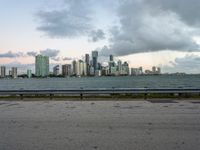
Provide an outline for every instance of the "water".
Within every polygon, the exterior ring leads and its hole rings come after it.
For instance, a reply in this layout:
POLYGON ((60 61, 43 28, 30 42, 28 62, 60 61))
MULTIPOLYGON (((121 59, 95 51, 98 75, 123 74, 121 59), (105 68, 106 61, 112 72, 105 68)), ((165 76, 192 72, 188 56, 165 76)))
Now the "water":
POLYGON ((151 88, 178 88, 182 87, 187 88, 200 88, 200 75, 190 75, 180 76, 165 75, 161 76, 139 76, 117 77, 87 77, 77 78, 73 77, 69 78, 57 78, 35 79, 0 79, 0 90, 4 90, 35 89, 59 89, 80 88, 113 88, 111 87, 120 88, 142 88, 146 87, 151 88))

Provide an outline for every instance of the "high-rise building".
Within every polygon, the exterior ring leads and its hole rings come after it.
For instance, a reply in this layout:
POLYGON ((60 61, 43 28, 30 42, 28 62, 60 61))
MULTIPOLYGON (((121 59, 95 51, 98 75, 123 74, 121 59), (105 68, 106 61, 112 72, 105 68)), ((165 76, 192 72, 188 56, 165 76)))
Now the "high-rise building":
POLYGON ((118 67, 117 71, 118 69, 118 74, 121 75, 122 73, 122 61, 120 59, 117 63, 117 69, 118 67))
POLYGON ((70 64, 65 64, 67 65, 62 65, 62 75, 65 77, 72 75, 72 65, 70 64))
POLYGON ((59 66, 60 65, 57 65, 53 67, 53 75, 58 76, 59 74, 59 69, 60 71, 59 66))
POLYGON ((89 54, 86 54, 85 56, 86 70, 86 75, 89 75, 90 71, 90 61, 89 54))
POLYGON ((157 69, 157 73, 160 74, 161 74, 161 68, 159 66, 157 69))
POLYGON ((76 67, 76 75, 79 76, 85 76, 86 74, 86 63, 81 60, 79 60, 78 62, 77 60, 76 67))
POLYGON ((27 70, 27 77, 30 78, 32 77, 32 70, 27 70))
POLYGON ((94 67, 94 71, 98 70, 98 51, 92 51, 92 66, 94 67))
POLYGON ((17 67, 12 67, 11 71, 12 77, 13 78, 17 78, 17 67))
POLYGON ((1 66, 1 78, 5 78, 6 76, 6 67, 5 66, 1 66))
POLYGON ((154 65, 152 68, 152 73, 155 74, 156 74, 156 67, 154 65))
POLYGON ((72 65, 72 75, 76 75, 76 69, 77 71, 76 66, 77 66, 76 63, 77 63, 76 60, 73 60, 72 65))
POLYGON ((49 57, 47 56, 37 55, 35 58, 35 67, 36 73, 35 73, 37 77, 45 77, 49 75, 49 57))
POLYGON ((126 62, 125 61, 122 65, 122 74, 125 75, 129 75, 129 64, 126 62))
POLYGON ((114 61, 114 59, 113 55, 110 55, 110 61, 114 61))

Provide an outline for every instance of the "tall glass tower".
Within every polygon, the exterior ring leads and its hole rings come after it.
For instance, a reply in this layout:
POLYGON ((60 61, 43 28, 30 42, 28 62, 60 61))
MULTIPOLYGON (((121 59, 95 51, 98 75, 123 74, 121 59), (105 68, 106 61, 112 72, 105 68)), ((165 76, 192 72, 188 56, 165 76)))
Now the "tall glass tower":
POLYGON ((36 73, 35 73, 37 77, 45 77, 49 75, 49 57, 47 56, 37 55, 35 58, 35 69, 36 73))
POLYGON ((98 70, 98 51, 92 51, 92 64, 94 68, 94 71, 98 70))

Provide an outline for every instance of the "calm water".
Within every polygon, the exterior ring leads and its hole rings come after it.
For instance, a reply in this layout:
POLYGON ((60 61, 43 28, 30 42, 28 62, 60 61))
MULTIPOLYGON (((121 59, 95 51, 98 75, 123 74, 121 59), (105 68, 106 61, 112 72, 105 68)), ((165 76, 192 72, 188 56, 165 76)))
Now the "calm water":
POLYGON ((175 76, 170 76, 164 75, 166 76, 149 76, 117 77, 93 77, 71 78, 59 78, 37 79, 0 79, 0 90, 27 89, 57 89, 78 88, 110 88, 114 87, 119 88, 141 88, 145 87, 154 88, 176 88, 180 87, 195 88, 200 88, 200 75, 175 76))

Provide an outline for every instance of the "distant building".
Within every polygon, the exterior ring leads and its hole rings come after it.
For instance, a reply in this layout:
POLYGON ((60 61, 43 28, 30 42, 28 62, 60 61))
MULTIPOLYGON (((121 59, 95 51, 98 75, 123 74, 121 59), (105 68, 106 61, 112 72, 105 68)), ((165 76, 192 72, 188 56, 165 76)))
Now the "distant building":
POLYGON ((125 61, 122 65, 122 75, 129 75, 129 64, 126 62, 125 61))
POLYGON ((133 76, 137 75, 141 75, 141 72, 139 68, 131 68, 131 75, 133 76))
POLYGON ((36 73, 35 73, 37 77, 45 77, 49 75, 49 57, 47 56, 37 55, 35 58, 35 67, 36 73))
POLYGON ((59 74, 59 69, 60 71, 59 65, 57 65, 53 67, 53 75, 58 76, 59 74))
POLYGON ((143 68, 141 67, 139 67, 140 73, 143 74, 143 68))
POLYGON ((5 78, 6 76, 6 67, 5 66, 1 66, 1 78, 5 78))
POLYGON ((90 67, 90 76, 94 76, 95 74, 94 67, 90 67))
POLYGON ((90 61, 89 54, 86 54, 85 56, 86 70, 86 75, 89 75, 90 71, 90 61))
POLYGON ((157 73, 160 74, 161 74, 161 68, 159 66, 157 69, 157 73))
POLYGON ((117 67, 113 66, 115 67, 111 67, 110 70, 110 75, 118 75, 117 67))
POLYGON ((145 70, 145 74, 149 74, 149 75, 154 73, 150 70, 145 70))
POLYGON ((17 67, 12 67, 11 72, 12 78, 17 78, 17 67))
POLYGON ((156 75, 161 74, 161 69, 162 68, 153 66, 152 69, 152 74, 156 75))
POLYGON ((76 69, 77 71, 76 66, 77 66, 76 63, 78 63, 74 60, 73 59, 72 66, 72 75, 76 75, 76 69))
POLYGON ((28 78, 32 78, 32 70, 27 70, 27 76, 28 78))
POLYGON ((98 71, 98 51, 92 51, 92 65, 94 68, 94 73, 97 69, 98 71))
POLYGON ((110 60, 111 62, 115 60, 114 59, 113 55, 110 55, 110 60))
POLYGON ((78 60, 76 63, 75 69, 76 67, 75 74, 77 76, 85 76, 86 74, 86 69, 87 71, 86 64, 86 63, 81 60, 78 60))
POLYGON ((107 67, 102 67, 102 76, 108 76, 109 74, 109 68, 107 67))
POLYGON ((123 74, 122 73, 122 61, 120 59, 117 63, 117 70, 119 75, 123 74))
POLYGON ((109 61, 109 65, 108 63, 109 67, 109 74, 112 75, 113 74, 112 69, 112 67, 115 67, 115 62, 113 61, 109 61))
POLYGON ((101 76, 102 75, 102 71, 100 70, 96 70, 95 72, 95 76, 101 76))
POLYGON ((11 78, 12 74, 12 70, 9 70, 9 75, 11 78))
POLYGON ((64 65, 62 65, 62 75, 65 77, 73 75, 72 74, 72 65, 68 64, 64 65))

